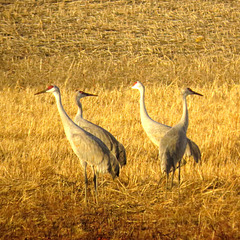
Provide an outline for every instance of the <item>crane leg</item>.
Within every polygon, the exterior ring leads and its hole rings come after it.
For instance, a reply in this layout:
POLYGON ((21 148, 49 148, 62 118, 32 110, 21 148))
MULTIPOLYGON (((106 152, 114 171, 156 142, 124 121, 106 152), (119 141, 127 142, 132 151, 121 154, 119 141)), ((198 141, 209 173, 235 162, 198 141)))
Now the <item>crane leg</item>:
POLYGON ((98 178, 97 180, 98 177, 95 171, 94 166, 92 166, 93 171, 94 175, 93 179, 94 183, 95 194, 96 202, 97 203, 98 203, 97 192, 98 178))
POLYGON ((173 182, 175 170, 175 166, 173 166, 172 176, 171 183, 171 189, 173 186, 173 182))
POLYGON ((180 172, 181 160, 179 162, 179 172, 178 176, 179 186, 180 184, 180 172))
POLYGON ((168 189, 169 175, 169 173, 166 173, 166 189, 168 189))
POLYGON ((85 203, 87 203, 87 191, 88 181, 86 167, 87 169, 87 164, 85 164, 84 167, 85 182, 85 203))

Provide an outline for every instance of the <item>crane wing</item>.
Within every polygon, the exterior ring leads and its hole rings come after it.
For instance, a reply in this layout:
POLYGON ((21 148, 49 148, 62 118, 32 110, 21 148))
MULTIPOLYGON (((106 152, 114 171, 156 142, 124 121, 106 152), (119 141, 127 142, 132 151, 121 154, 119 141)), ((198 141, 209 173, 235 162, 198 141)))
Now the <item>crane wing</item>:
POLYGON ((113 146, 112 140, 110 136, 109 137, 110 133, 106 131, 106 130, 99 126, 93 123, 88 121, 88 120, 82 118, 81 120, 76 122, 78 125, 86 131, 90 133, 98 138, 102 141, 103 141, 110 151, 112 150, 113 146))
POLYGON ((111 167, 109 153, 110 153, 104 143, 103 143, 98 139, 94 136, 86 132, 83 134, 74 134, 71 136, 71 140, 70 142, 75 153, 81 160, 87 162, 88 164, 96 166, 97 171, 100 172, 104 173, 109 172, 111 171, 111 167))
POLYGON ((126 154, 124 146, 119 142, 117 140, 112 134, 105 129, 85 119, 81 118, 80 120, 76 122, 78 125, 86 131, 90 133, 101 140, 107 147, 116 157, 120 164, 122 166, 126 164, 126 154))
MULTIPOLYGON (((145 129, 145 131, 149 137, 152 142, 156 145, 159 146, 159 143, 165 134, 172 128, 166 125, 158 124, 153 124, 152 127, 145 129)), ((193 157, 196 163, 198 163, 201 159, 201 152, 197 144, 191 140, 187 138, 187 144, 185 152, 185 155, 193 157)))
POLYGON ((176 166, 177 162, 181 160, 184 154, 186 148, 187 140, 187 139, 183 131, 179 131, 178 129, 172 128, 164 135, 160 142, 159 149, 159 154, 161 159, 161 163, 162 169, 166 169, 162 166, 166 165, 165 166, 168 170, 169 171, 172 165, 176 166))

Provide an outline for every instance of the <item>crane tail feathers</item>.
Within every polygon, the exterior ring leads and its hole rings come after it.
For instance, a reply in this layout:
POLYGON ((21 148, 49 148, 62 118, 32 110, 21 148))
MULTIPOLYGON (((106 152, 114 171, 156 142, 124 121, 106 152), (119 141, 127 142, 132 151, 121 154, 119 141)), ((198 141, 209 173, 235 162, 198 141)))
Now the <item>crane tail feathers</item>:
POLYGON ((111 155, 110 158, 110 165, 109 172, 112 176, 113 180, 114 179, 119 176, 120 170, 119 162, 118 161, 114 155, 111 155))
POLYGON ((174 160, 170 153, 168 152, 170 151, 163 151, 165 152, 161 152, 159 153, 160 157, 161 171, 163 174, 164 172, 168 175, 172 167, 174 167, 174 160))
POLYGON ((126 157, 126 153, 125 149, 122 144, 119 146, 119 152, 117 158, 121 166, 121 167, 125 165, 126 165, 126 160, 127 162, 126 157))
POLYGON ((111 174, 113 179, 114 179, 119 176, 120 170, 119 163, 116 161, 118 160, 114 161, 114 162, 111 167, 110 174, 111 174))
POLYGON ((185 154, 189 156, 193 156, 194 159, 197 164, 201 159, 201 153, 199 148, 197 144, 189 139, 187 139, 187 145, 186 149, 185 154))

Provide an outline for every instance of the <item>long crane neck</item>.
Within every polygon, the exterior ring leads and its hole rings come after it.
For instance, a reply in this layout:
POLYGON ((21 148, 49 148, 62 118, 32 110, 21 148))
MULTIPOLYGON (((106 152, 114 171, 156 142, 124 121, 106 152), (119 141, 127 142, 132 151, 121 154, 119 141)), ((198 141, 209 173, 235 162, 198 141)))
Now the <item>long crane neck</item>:
POLYGON ((146 109, 145 102, 145 89, 143 86, 140 90, 140 111, 141 121, 144 122, 150 119, 151 120, 152 120, 149 116, 146 109))
POLYGON ((178 124, 182 127, 185 132, 187 132, 188 124, 189 124, 188 113, 187 104, 186 95, 183 95, 183 112, 180 122, 178 124))
POLYGON ((52 93, 54 94, 56 101, 58 110, 64 127, 65 132, 67 135, 68 131, 67 131, 71 126, 75 125, 75 124, 67 114, 64 109, 62 105, 61 99, 61 95, 60 92, 56 92, 52 93))
POLYGON ((83 114, 82 111, 83 113, 82 109, 82 105, 80 101, 80 98, 76 97, 76 103, 78 107, 78 110, 76 115, 77 117, 81 117, 82 119, 83 116, 83 114))

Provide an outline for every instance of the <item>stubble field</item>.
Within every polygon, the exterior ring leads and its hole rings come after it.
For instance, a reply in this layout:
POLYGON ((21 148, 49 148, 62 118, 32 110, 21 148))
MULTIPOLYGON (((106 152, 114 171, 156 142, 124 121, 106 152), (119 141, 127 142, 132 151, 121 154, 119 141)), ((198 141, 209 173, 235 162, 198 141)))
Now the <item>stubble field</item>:
POLYGON ((0 110, 0 239, 239 239, 240 221, 240 136, 239 132, 240 58, 239 1, 233 1, 58 1, 0 1, 0 110), (99 95, 82 101, 85 118, 107 129, 125 146, 127 153, 127 165, 121 169, 120 177, 113 181, 109 175, 100 175, 98 204, 95 203, 91 168, 89 168, 88 205, 84 204, 84 180, 83 169, 67 141, 57 109, 54 97, 49 94, 33 96, 51 84, 55 84, 61 89, 63 106, 72 119, 78 111, 74 99, 75 88, 99 95), (189 87, 205 96, 188 96, 189 118, 188 137, 199 145, 202 155, 201 163, 196 164, 192 158, 186 159, 186 164, 182 169, 182 182, 178 188, 176 173, 173 189, 166 191, 164 178, 160 170, 158 150, 148 139, 141 126, 139 110, 139 92, 130 88, 137 79, 146 86, 146 106, 150 116, 155 120, 172 126, 179 121, 182 113, 181 88, 189 87))

